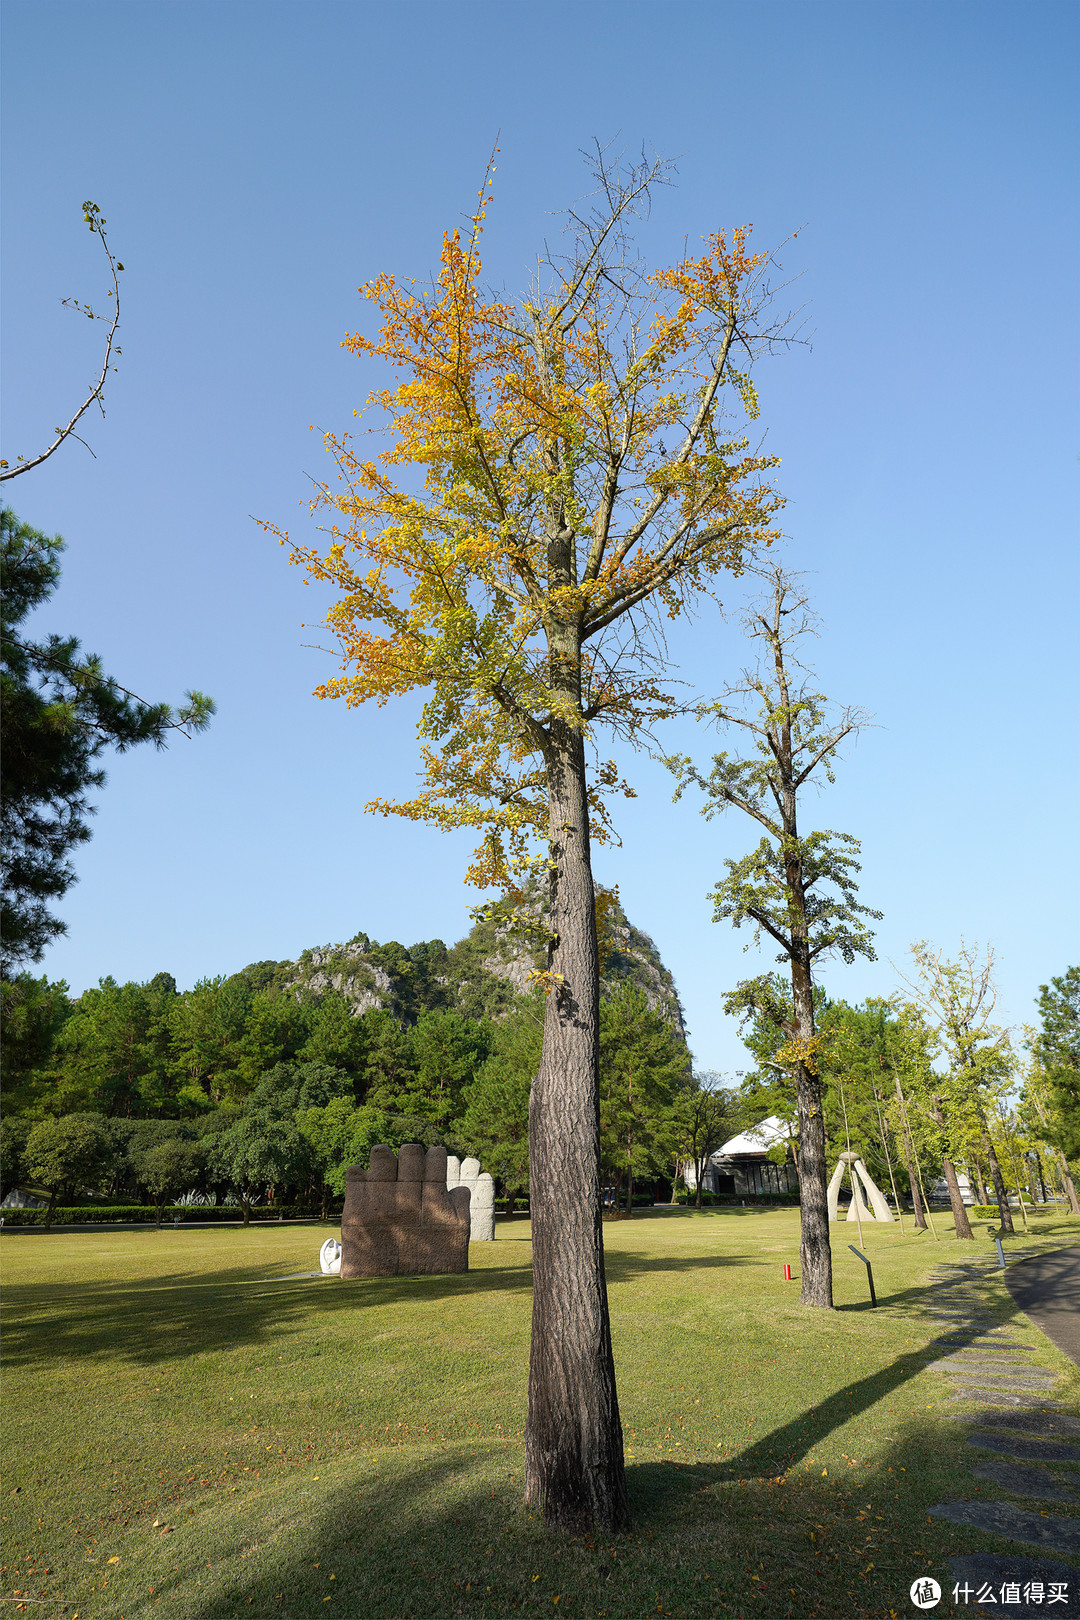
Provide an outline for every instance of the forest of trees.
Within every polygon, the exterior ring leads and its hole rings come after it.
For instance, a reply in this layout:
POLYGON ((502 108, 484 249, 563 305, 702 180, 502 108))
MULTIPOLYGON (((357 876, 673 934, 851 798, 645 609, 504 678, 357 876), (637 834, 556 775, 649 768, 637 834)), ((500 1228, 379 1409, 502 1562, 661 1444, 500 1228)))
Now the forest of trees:
MULTIPOLYGON (((264 962, 179 992, 170 974, 121 985, 110 979, 72 999, 64 986, 25 973, 4 982, 3 1114, 0 1159, 3 1192, 32 1185, 61 1204, 92 1198, 124 1205, 158 1203, 193 1193, 214 1203, 295 1203, 324 1208, 343 1194, 345 1165, 365 1161, 374 1142, 437 1141, 480 1158, 512 1206, 528 1194, 528 1101, 542 1041, 544 991, 522 991, 479 965, 491 937, 482 929, 458 946, 363 943, 358 969, 379 962, 392 985, 392 1004, 359 1011, 343 990, 302 977, 315 952, 294 963, 264 962)), ((966 1174, 982 1205, 994 1202, 994 1160, 1007 1198, 1038 1202, 1059 1194, 1079 1213, 1069 1162, 1076 1160, 1080 970, 1073 968, 1040 991, 1042 1022, 1022 1047, 988 1026, 974 1052, 950 1053, 929 1012, 914 1000, 870 1001, 858 1007, 817 994, 817 1053, 829 1162, 849 1144, 861 1153, 875 1180, 924 1229, 930 1188, 941 1181, 945 1158, 966 1174)), ((660 1176, 675 1184, 681 1169, 699 1201, 706 1157, 737 1131, 773 1115, 787 1127, 788 1146, 771 1152, 798 1165, 798 1101, 791 1067, 777 1061, 791 991, 779 976, 756 981, 756 1000, 741 986, 729 996, 730 1011, 741 1017, 750 1064, 738 1090, 710 1074, 695 1074, 674 1002, 656 1001, 631 972, 609 982, 601 1007, 601 1130, 605 1181, 629 1207, 635 1182, 660 1176)))
MULTIPOLYGON (((408 947, 358 936, 347 945, 304 953, 298 963, 262 962, 180 992, 169 973, 126 985, 108 978, 74 999, 63 985, 23 972, 0 985, 4 1005, 2 1186, 35 1185, 63 1202, 92 1195, 131 1204, 194 1192, 212 1200, 317 1202, 343 1192, 345 1165, 365 1160, 372 1142, 435 1141, 479 1156, 512 1201, 528 1186, 528 1100, 542 1039, 545 994, 490 970, 493 926, 482 924, 452 950, 436 939, 408 947), (56 1131, 71 1137, 70 1151, 62 1153, 56 1131)), ((631 1197, 634 1178, 676 1172, 684 1099, 696 1088, 674 989, 650 942, 628 925, 617 903, 608 911, 611 940, 603 1012, 605 1169, 611 1185, 631 1197)))

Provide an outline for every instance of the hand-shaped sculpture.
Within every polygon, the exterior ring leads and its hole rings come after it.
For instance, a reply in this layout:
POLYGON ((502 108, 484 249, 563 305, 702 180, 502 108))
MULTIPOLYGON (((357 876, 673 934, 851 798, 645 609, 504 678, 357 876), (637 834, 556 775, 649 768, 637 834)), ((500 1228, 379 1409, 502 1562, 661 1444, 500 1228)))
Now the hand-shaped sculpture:
POLYGON ((343 1279, 366 1276, 467 1271, 470 1228, 470 1194, 466 1188, 446 1189, 447 1155, 443 1146, 424 1150, 420 1144, 404 1144, 397 1157, 389 1146, 373 1146, 368 1171, 352 1165, 346 1171, 346 1193, 342 1219, 342 1250, 340 1274, 343 1279))
POLYGON ((495 1191, 494 1180, 490 1174, 481 1172, 479 1161, 474 1158, 466 1158, 463 1162, 451 1154, 447 1161, 447 1185, 450 1190, 459 1186, 468 1187, 470 1192, 470 1240, 474 1242, 494 1240, 494 1209, 495 1191))

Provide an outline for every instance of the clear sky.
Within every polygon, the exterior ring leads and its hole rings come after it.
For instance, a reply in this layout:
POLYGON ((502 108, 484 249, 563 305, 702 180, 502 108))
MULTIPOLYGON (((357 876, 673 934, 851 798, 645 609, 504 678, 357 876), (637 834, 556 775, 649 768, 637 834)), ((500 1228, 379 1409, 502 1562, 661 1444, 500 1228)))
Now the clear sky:
MULTIPOLYGON (((380 269, 422 277, 436 264, 441 231, 469 212, 496 134, 502 151, 484 249, 487 271, 508 293, 524 288, 538 245, 587 184, 579 150, 597 138, 678 158, 678 187, 659 194, 641 246, 659 264, 718 227, 753 221, 758 246, 800 235, 782 254, 812 342, 761 367, 762 418, 788 500, 786 562, 806 571, 825 628, 815 654, 825 690, 877 716, 806 823, 850 831, 863 840, 862 899, 883 911, 877 963, 826 969, 828 990, 853 999, 890 992, 910 940, 991 942, 999 953, 1003 1020, 1031 1018, 1037 985, 1078 959, 1075 726, 1077 533, 1075 76, 1080 13, 1058 0, 648 3, 556 0, 542 8, 478 2, 7 0, 4 9, 4 456, 37 451, 93 374, 100 330, 59 307, 65 295, 103 303, 108 280, 79 204, 96 200, 124 265, 122 356, 100 419, 42 468, 4 486, 19 516, 68 540, 63 585, 39 625, 77 634, 124 685, 156 700, 199 686, 220 706, 208 735, 113 760, 78 882, 61 907, 70 931, 40 966, 78 992, 104 975, 142 979, 166 969, 182 984, 363 931, 378 939, 460 938, 474 897, 461 883, 469 839, 362 814, 370 797, 408 794, 416 771, 415 706, 349 711, 309 695, 332 666, 311 644, 320 601, 251 515, 303 528, 307 479, 327 470, 314 425, 343 427, 371 381, 339 340, 370 317, 355 289, 380 269)), ((727 1072, 744 1066, 736 1030, 719 1009, 722 991, 772 960, 712 917, 706 896, 724 861, 757 841, 735 816, 707 825, 650 760, 628 758, 639 798, 618 812, 624 845, 596 862, 676 974, 698 1062, 727 1072)), ((681 676, 708 696, 745 661, 736 618, 709 608, 671 646, 681 676)), ((688 722, 669 742, 707 759, 711 735, 688 722)))

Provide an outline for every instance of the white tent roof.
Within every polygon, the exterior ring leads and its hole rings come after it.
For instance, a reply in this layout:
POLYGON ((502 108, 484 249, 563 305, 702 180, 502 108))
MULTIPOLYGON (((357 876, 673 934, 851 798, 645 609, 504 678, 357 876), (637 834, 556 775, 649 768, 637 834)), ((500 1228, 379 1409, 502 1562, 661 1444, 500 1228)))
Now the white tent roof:
POLYGON ((720 1147, 714 1157, 755 1155, 764 1156, 770 1148, 780 1142, 786 1143, 788 1132, 782 1121, 777 1116, 772 1116, 734 1137, 720 1147))

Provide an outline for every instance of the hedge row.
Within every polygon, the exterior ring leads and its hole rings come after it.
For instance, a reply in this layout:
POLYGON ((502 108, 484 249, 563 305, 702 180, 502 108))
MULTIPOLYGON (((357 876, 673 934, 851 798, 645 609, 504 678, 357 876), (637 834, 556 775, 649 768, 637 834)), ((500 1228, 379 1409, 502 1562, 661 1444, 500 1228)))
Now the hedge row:
MULTIPOLYGON (((715 1206, 724 1206, 729 1207, 742 1205, 777 1206, 797 1206, 799 1202, 798 1192, 779 1193, 715 1194, 702 1190, 702 1207, 715 1206)), ((687 1206, 696 1206, 696 1193, 679 1190, 676 1194, 676 1203, 687 1206)))
MULTIPOLYGON (((99 1206, 55 1207, 52 1213, 52 1223, 58 1225, 137 1223, 156 1223, 157 1213, 155 1206, 99 1206)), ((239 1206, 165 1206, 162 1218, 164 1224, 172 1225, 178 1217, 180 1224, 243 1220, 243 1209, 239 1206)), ((319 1206, 285 1205, 260 1205, 251 1207, 250 1217, 253 1222, 317 1218, 322 1214, 319 1206)), ((48 1210, 10 1209, 1 1212, 6 1226, 43 1226, 47 1224, 48 1210)), ((340 1218, 340 1211, 330 1210, 330 1218, 340 1218)))
MULTIPOLYGON (((156 1223, 156 1208, 152 1206, 107 1206, 54 1207, 52 1218, 53 1225, 87 1225, 156 1223)), ((190 1206, 166 1206, 162 1218, 163 1224, 172 1225, 178 1217, 181 1224, 243 1220, 243 1211, 241 1206, 190 1206)), ((260 1205, 251 1207, 250 1216, 251 1222, 274 1222, 280 1219, 318 1219, 322 1213, 320 1206, 284 1205, 260 1205)), ((47 1209, 9 1209, 0 1212, 5 1226, 46 1226, 47 1209)), ((515 1202, 515 1213, 528 1214, 528 1203, 515 1202)), ((496 1212, 505 1214, 508 1200, 496 1200, 496 1212)), ((328 1219, 340 1221, 341 1209, 328 1209, 328 1219)))

